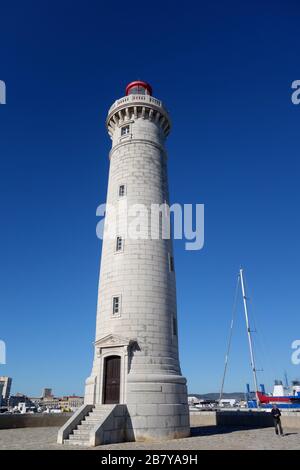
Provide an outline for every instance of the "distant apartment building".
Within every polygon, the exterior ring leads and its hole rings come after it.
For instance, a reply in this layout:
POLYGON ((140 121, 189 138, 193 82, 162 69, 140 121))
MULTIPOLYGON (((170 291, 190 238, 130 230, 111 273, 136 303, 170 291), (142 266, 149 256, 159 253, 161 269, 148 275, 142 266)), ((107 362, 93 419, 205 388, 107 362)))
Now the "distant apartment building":
POLYGON ((72 396, 61 397, 63 398, 61 399, 60 400, 60 404, 61 408, 67 408, 74 409, 78 408, 83 405, 84 401, 84 397, 72 395, 72 396))
POLYGON ((5 400, 7 400, 9 398, 11 390, 12 378, 10 377, 4 376, 0 376, 0 391, 1 397, 5 400))
POLYGON ((43 396, 42 394, 43 399, 49 399, 53 398, 52 389, 53 388, 44 388, 43 391, 43 396))
POLYGON ((48 408, 49 409, 71 409, 73 410, 78 408, 82 405, 84 401, 84 397, 74 395, 70 396, 56 397, 52 394, 52 389, 44 389, 42 397, 31 397, 30 399, 36 406, 44 409, 48 408))

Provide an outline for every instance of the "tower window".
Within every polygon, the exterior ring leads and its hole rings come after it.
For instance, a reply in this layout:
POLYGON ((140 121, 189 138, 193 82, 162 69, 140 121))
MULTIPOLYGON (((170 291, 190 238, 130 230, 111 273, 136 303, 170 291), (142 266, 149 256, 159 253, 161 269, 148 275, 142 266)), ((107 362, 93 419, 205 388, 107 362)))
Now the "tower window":
POLYGON ((164 238, 162 236, 162 230, 163 224, 162 217, 162 213, 160 210, 159 215, 159 239, 160 239, 164 238))
POLYGON ((120 312, 120 297, 118 296, 114 296, 113 299, 113 315, 118 315, 120 312))
POLYGON ((119 197, 121 197, 125 196, 125 185, 120 185, 119 188, 119 197))
POLYGON ((125 136, 125 135, 129 134, 130 130, 130 126, 128 125, 124 126, 121 129, 121 136, 125 136))
POLYGON ((169 254, 169 270, 170 272, 174 272, 174 257, 169 254))
POLYGON ((118 236, 116 240, 116 250, 117 252, 122 251, 123 247, 123 241, 122 237, 118 236))
POLYGON ((173 335, 176 336, 177 336, 177 320, 175 316, 173 316, 173 326, 172 324, 173 330, 173 335))

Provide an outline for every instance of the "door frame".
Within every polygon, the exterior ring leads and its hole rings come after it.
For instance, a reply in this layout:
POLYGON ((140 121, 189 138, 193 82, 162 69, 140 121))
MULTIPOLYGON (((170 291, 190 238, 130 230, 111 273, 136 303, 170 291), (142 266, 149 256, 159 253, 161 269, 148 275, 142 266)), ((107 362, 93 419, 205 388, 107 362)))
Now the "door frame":
POLYGON ((127 389, 127 380, 126 380, 129 370, 129 356, 132 356, 134 348, 137 344, 137 340, 110 333, 95 341, 94 345, 95 347, 95 374, 97 378, 95 393, 95 403, 99 404, 103 404, 103 392, 104 366, 104 362, 107 356, 114 356, 112 355, 120 356, 121 360, 120 369, 120 404, 126 403, 127 389))
POLYGON ((104 400, 106 399, 107 373, 107 362, 109 358, 118 358, 119 362, 119 388, 118 392, 119 398, 117 403, 114 404, 120 404, 121 392, 121 367, 122 359, 120 355, 118 354, 113 354, 111 355, 106 355, 103 359, 103 384, 102 399, 102 403, 105 404, 104 400))
POLYGON ((104 383, 105 363, 105 359, 110 356, 120 356, 120 396, 119 403, 123 405, 126 401, 126 378, 128 367, 128 346, 120 346, 118 347, 103 347, 99 348, 98 352, 99 366, 99 375, 97 374, 99 378, 97 383, 96 398, 96 403, 103 404, 104 396, 104 383))

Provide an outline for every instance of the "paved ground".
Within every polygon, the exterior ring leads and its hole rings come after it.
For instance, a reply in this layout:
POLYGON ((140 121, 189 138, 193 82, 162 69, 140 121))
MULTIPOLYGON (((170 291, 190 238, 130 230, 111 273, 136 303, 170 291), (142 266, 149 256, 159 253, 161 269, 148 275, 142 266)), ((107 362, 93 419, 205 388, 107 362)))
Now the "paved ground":
MULTIPOLYGON (((274 430, 271 428, 249 429, 207 426, 209 427, 192 428, 192 437, 170 441, 147 443, 128 443, 100 446, 93 449, 98 450, 129 450, 133 449, 160 450, 196 450, 241 449, 296 449, 300 450, 300 430, 287 430, 285 436, 281 438, 274 435, 274 430)), ((50 449, 62 449, 66 450, 73 449, 80 449, 80 447, 62 446, 56 444, 56 440, 58 428, 54 427, 49 427, 45 428, 24 428, 4 430, 0 430, 0 449, 3 450, 13 449, 17 450, 22 449, 50 449)))

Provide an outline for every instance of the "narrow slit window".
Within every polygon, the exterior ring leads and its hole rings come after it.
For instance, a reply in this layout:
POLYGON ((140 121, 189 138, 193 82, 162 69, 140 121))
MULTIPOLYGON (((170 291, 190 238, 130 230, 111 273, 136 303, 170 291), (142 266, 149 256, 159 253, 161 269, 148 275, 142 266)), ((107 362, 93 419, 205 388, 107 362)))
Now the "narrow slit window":
POLYGON ((162 219, 162 213, 160 210, 159 215, 159 237, 157 238, 161 239, 163 238, 162 235, 163 222, 162 219))
POLYGON ((177 336, 177 320, 175 316, 173 316, 173 335, 176 336, 177 336))
POLYGON ((116 250, 117 252, 122 251, 123 247, 123 241, 122 237, 118 236, 116 240, 116 250))
POLYGON ((116 315, 120 313, 120 298, 119 296, 115 296, 114 298, 113 296, 113 315, 116 315))
POLYGON ((129 134, 130 130, 130 126, 128 125, 124 126, 121 129, 121 136, 125 136, 125 135, 129 134))
POLYGON ((169 256, 169 270, 170 272, 174 272, 174 257, 170 255, 169 256))
POLYGON ((119 188, 119 197, 121 197, 125 196, 125 185, 120 185, 119 188))

